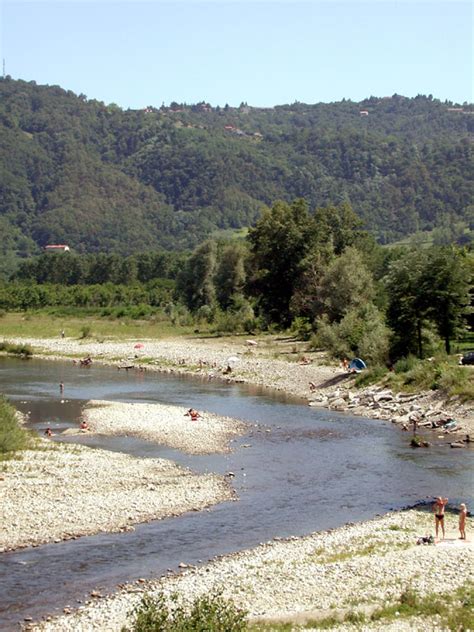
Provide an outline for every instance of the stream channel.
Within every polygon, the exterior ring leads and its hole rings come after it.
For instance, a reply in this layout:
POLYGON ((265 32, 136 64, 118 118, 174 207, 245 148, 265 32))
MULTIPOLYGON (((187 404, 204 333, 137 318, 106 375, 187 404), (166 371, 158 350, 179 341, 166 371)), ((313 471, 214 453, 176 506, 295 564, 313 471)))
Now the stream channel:
POLYGON ((169 569, 177 571, 179 563, 196 564, 279 537, 298 536, 366 519, 441 495, 449 497, 451 507, 463 502, 473 505, 474 449, 451 450, 448 442, 427 430, 432 447, 415 451, 408 446, 410 436, 388 423, 310 407, 300 400, 248 386, 174 376, 152 372, 127 372, 104 366, 81 368, 70 363, 0 358, 0 385, 2 391, 19 410, 29 413, 29 426, 42 433, 48 424, 57 433, 78 425, 83 406, 91 399, 170 404, 240 418, 253 424, 249 434, 233 442, 231 454, 191 456, 166 447, 126 437, 67 436, 67 440, 142 457, 168 458, 197 472, 235 473, 232 483, 240 500, 218 504, 213 509, 136 526, 133 532, 99 535, 0 554, 0 630, 17 630, 25 617, 39 618, 61 612, 65 606, 75 607, 88 598, 90 591, 112 592, 119 583, 162 576, 169 569), (63 396, 58 392, 61 381, 65 386, 63 396))

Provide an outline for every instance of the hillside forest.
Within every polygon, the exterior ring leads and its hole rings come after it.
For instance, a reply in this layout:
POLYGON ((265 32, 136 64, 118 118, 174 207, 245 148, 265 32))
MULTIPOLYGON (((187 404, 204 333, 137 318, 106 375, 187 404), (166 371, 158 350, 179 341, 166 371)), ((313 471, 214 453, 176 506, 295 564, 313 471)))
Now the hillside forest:
POLYGON ((373 366, 386 366, 412 355, 421 358, 440 352, 449 355, 472 328, 473 249, 472 154, 473 106, 439 102, 430 96, 369 98, 360 103, 294 104, 265 109, 242 104, 239 108, 179 104, 126 111, 53 86, 42 86, 5 77, 0 82, 0 225, 2 232, 0 313, 44 311, 50 314, 163 322, 218 333, 252 333, 260 331, 286 331, 337 358, 360 355, 373 366), (397 245, 392 243, 421 231, 432 231, 431 247, 397 245), (57 254, 44 253, 46 244, 67 244, 71 251, 57 254))
POLYGON ((2 271, 11 272, 20 258, 39 253, 48 244, 68 244, 75 253, 113 253, 123 256, 158 250, 189 251, 209 237, 253 227, 263 211, 279 199, 287 204, 298 198, 306 199, 311 215, 318 209, 348 203, 360 220, 362 228, 383 245, 420 231, 431 231, 435 244, 470 243, 474 219, 472 199, 472 132, 474 128, 474 106, 441 102, 430 95, 407 98, 402 96, 370 97, 359 103, 348 100, 327 104, 291 104, 269 108, 213 106, 207 103, 152 106, 139 110, 126 110, 53 86, 42 86, 8 77, 0 78, 0 215, 2 271))

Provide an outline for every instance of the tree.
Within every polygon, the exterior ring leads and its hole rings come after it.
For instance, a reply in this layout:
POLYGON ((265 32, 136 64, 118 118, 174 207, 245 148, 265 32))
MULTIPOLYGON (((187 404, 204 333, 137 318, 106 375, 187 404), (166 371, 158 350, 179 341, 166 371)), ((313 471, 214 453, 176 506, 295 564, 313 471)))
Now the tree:
POLYGON ((440 248, 431 248, 428 254, 428 262, 423 274, 421 290, 427 295, 427 315, 435 325, 440 336, 444 341, 446 353, 451 354, 451 342, 459 330, 466 326, 465 317, 469 311, 470 297, 470 291, 473 286, 473 266, 469 264, 468 256, 460 249, 453 247, 440 248))
POLYGON ((355 244, 361 233, 360 229, 362 224, 361 220, 355 213, 349 203, 344 202, 336 206, 330 206, 317 208, 314 215, 314 219, 318 235, 321 242, 324 243, 331 238, 334 252, 337 256, 342 253, 344 249, 355 244))
POLYGON ((393 333, 391 349, 391 353, 394 358, 402 357, 411 354, 423 358, 423 329, 428 320, 427 307, 428 298, 420 290, 422 286, 422 278, 427 262, 427 256, 425 251, 420 249, 409 251, 399 259, 391 263, 385 281, 388 296, 387 321, 393 333))
POLYGON ((296 281, 301 271, 301 263, 311 248, 314 237, 314 230, 306 202, 300 199, 295 201, 290 205, 281 201, 275 203, 271 209, 265 210, 261 218, 249 233, 248 238, 250 245, 250 274, 248 289, 251 294, 257 297, 257 304, 262 314, 270 321, 285 326, 291 323, 290 303, 296 281))
POLYGON ((216 296, 221 308, 225 310, 234 306, 236 302, 243 298, 243 290, 246 278, 244 262, 245 256, 245 251, 242 245, 236 244, 228 244, 220 254, 215 277, 216 296))
POLYGON ((362 256, 353 246, 345 249, 342 254, 331 261, 322 279, 320 292, 322 307, 330 322, 340 321, 349 310, 353 310, 373 301, 375 294, 373 279, 371 274, 363 262, 362 256))
POLYGON ((178 277, 177 282, 177 289, 189 310, 196 313, 202 307, 214 308, 216 298, 215 294, 214 277, 216 269, 216 256, 217 250, 216 243, 212 240, 208 240, 195 249, 187 261, 182 272, 178 277))
POLYGON ((434 247, 428 250, 409 251, 406 255, 391 264, 386 280, 389 302, 387 313, 388 322, 394 333, 392 351, 396 357, 413 353, 423 358, 423 329, 430 324, 435 326, 439 335, 444 341, 445 350, 449 354, 451 350, 451 340, 465 323, 465 319, 469 311, 470 293, 472 286, 473 271, 472 262, 463 250, 455 247, 438 248, 434 247))

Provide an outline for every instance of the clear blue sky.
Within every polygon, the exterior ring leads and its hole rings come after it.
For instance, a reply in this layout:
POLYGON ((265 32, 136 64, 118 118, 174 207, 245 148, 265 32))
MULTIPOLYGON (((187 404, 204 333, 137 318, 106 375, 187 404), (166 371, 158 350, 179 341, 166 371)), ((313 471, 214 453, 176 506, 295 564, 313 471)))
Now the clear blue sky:
POLYGON ((5 59, 6 73, 16 79, 33 80, 41 84, 57 85, 99 100, 126 108, 139 108, 173 101, 191 103, 204 100, 214 105, 238 105, 243 101, 255 106, 270 106, 298 101, 309 103, 338 101, 343 98, 358 100, 371 96, 432 94, 435 98, 473 102, 473 36, 472 3, 453 0, 387 1, 362 2, 358 0, 334 1, 263 0, 241 1, 160 0, 117 2, 111 0, 49 1, 1 0, 0 55, 5 59))

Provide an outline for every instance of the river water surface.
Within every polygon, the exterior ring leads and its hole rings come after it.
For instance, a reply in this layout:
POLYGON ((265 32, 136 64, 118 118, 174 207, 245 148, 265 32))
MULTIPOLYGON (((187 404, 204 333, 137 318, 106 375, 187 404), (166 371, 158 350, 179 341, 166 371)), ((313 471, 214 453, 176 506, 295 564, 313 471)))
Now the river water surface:
POLYGON ((431 434, 432 448, 425 450, 411 450, 408 435, 388 423, 312 408, 298 400, 247 386, 151 373, 126 372, 98 365, 84 369, 66 362, 26 361, 1 358, 0 363, 0 389, 20 410, 30 413, 30 426, 42 432, 48 424, 57 433, 77 425, 84 405, 90 399, 171 404, 244 419, 253 425, 248 435, 233 442, 233 452, 225 455, 190 456, 175 450, 131 438, 75 436, 66 438, 96 447, 129 453, 135 456, 169 458, 197 472, 235 473, 232 483, 240 500, 219 504, 210 510, 137 526, 134 532, 93 536, 0 555, 0 630, 18 629, 18 622, 28 616, 35 618, 61 611, 66 605, 75 607, 93 590, 112 591, 118 583, 161 576, 169 569, 177 570, 178 563, 198 564, 216 556, 251 547, 277 536, 301 535, 365 519, 440 495, 450 497, 450 504, 473 503, 474 449, 451 450, 448 443, 431 434), (59 393, 59 382, 65 383, 64 394, 59 393))

